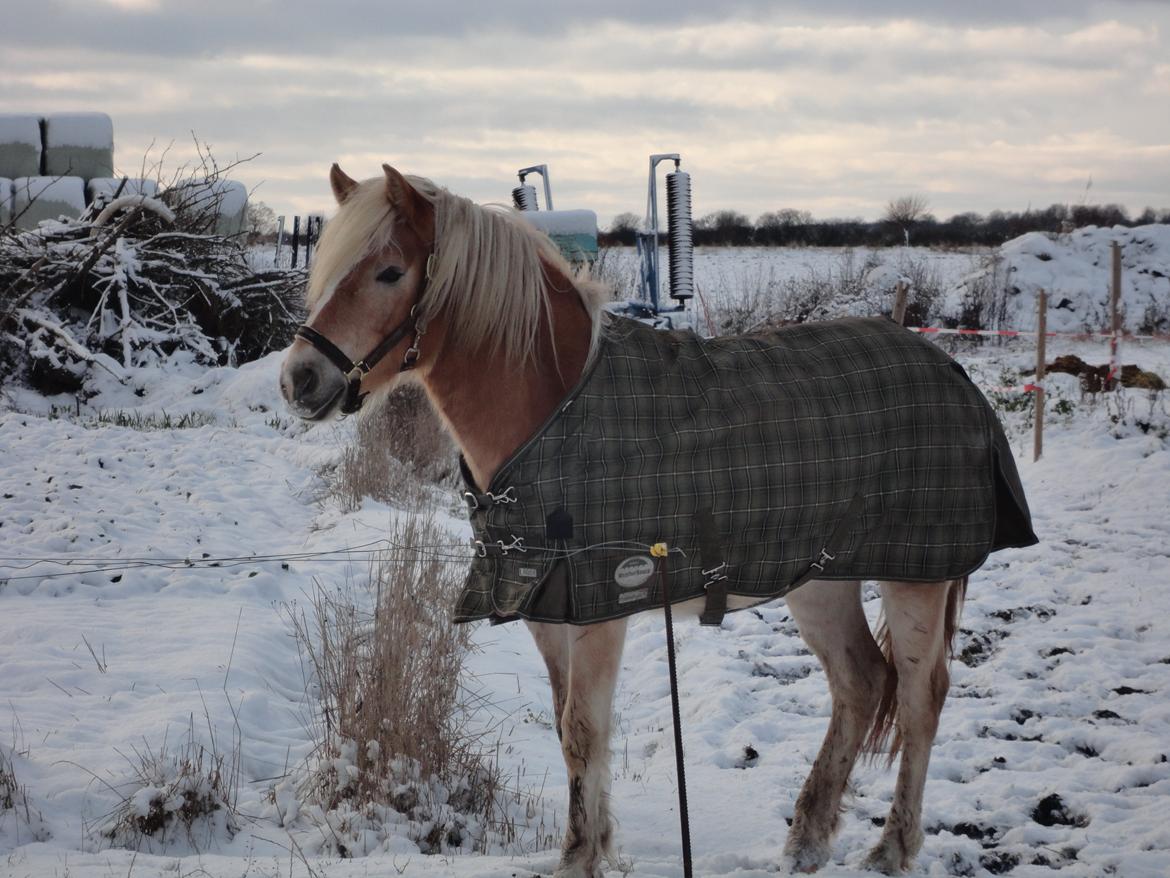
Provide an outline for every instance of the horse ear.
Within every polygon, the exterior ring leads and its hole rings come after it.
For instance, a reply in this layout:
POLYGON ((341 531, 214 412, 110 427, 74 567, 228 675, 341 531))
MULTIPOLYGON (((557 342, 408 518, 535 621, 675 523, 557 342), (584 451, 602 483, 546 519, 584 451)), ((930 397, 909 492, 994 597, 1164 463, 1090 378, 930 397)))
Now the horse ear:
POLYGON ((410 224, 416 225, 419 218, 422 198, 402 174, 388 164, 383 164, 386 181, 386 192, 388 200, 410 224))
POLYGON ((358 185, 358 183, 343 172, 338 163, 335 163, 331 166, 329 177, 332 190, 335 197, 339 205, 344 203, 358 185))

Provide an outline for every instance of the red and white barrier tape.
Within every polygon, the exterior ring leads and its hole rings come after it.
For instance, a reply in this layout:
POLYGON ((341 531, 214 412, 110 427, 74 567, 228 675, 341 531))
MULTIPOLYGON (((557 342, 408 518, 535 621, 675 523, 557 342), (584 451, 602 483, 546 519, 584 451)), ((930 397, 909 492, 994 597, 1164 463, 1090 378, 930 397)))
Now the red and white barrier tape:
POLYGON ((1023 385, 1017 386, 981 387, 980 389, 986 393, 1030 393, 1044 389, 1043 384, 1033 383, 1028 383, 1023 385))
MULTIPOLYGON (((925 334, 1003 337, 1034 337, 1039 334, 1034 331, 1004 330, 988 330, 957 328, 923 327, 905 327, 912 331, 925 334)), ((1099 338, 1104 339, 1114 339, 1114 334, 1106 332, 1086 332, 1082 333, 1066 332, 1045 332, 1046 337, 1065 337, 1081 339, 1099 338)), ((1170 335, 1162 334, 1134 334, 1123 333, 1117 336, 1120 341, 1139 340, 1147 340, 1170 341, 1170 335)))

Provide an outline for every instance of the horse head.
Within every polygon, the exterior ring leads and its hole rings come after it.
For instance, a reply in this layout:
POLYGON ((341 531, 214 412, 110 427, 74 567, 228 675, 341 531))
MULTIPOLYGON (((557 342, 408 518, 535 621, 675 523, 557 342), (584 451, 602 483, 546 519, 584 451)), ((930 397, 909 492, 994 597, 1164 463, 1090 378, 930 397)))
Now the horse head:
POLYGON ((358 183, 333 164, 329 180, 340 210, 325 228, 309 279, 307 301, 310 313, 282 365, 280 387, 290 407, 304 419, 318 421, 336 414, 355 412, 366 394, 391 387, 405 373, 424 364, 419 344, 427 326, 417 307, 426 289, 435 243, 435 213, 431 200, 396 169, 383 164, 384 176, 358 183))

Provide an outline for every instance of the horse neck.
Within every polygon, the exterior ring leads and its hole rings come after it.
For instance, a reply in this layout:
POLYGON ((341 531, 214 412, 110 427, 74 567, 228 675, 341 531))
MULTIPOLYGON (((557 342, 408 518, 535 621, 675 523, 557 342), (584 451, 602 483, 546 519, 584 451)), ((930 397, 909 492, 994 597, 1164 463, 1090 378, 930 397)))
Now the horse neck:
POLYGON ((572 282, 553 267, 546 266, 545 298, 550 320, 540 322, 534 356, 521 366, 507 361, 505 353, 486 349, 465 350, 456 344, 439 344, 435 361, 423 377, 424 386, 461 450, 479 488, 486 488, 497 471, 512 453, 538 430, 579 380, 588 358, 592 333, 592 320, 572 282))

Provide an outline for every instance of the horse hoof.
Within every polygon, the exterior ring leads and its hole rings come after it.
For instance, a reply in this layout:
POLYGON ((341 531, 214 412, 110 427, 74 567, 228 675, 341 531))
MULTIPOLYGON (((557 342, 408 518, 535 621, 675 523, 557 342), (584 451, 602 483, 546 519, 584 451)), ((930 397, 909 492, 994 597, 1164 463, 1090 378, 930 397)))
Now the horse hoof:
POLYGON ((908 868, 907 857, 900 851, 896 849, 897 845, 887 844, 883 842, 873 849, 864 861, 863 866, 867 870, 879 872, 885 875, 898 875, 908 868))
POLYGON ((830 857, 830 847, 826 844, 804 844, 802 845, 786 845, 784 856, 785 860, 785 865, 790 873, 809 874, 817 872, 819 868, 827 863, 830 857))

